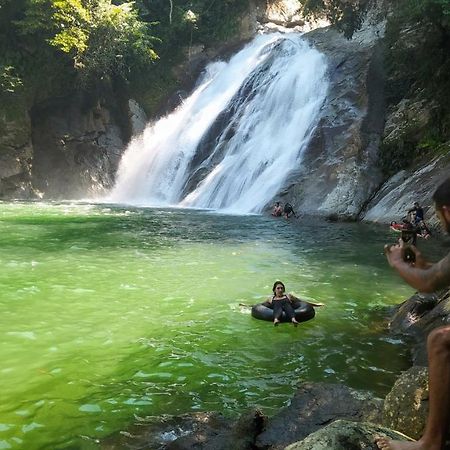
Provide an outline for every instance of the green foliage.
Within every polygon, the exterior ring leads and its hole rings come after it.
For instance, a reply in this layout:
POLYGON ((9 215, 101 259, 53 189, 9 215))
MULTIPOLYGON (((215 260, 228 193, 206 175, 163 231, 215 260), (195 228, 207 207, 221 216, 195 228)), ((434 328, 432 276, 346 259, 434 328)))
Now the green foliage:
POLYGON ((158 97, 163 98, 164 85, 168 89, 174 86, 174 78, 166 74, 182 60, 184 49, 198 43, 209 44, 231 37, 236 30, 239 17, 249 4, 243 0, 138 0, 134 2, 116 0, 0 0, 0 64, 1 68, 0 95, 7 94, 20 88, 28 97, 31 104, 50 96, 57 96, 74 87, 85 88, 96 85, 104 79, 117 79, 134 82, 143 77, 147 85, 144 90, 143 82, 138 83, 142 92, 155 86, 160 86, 158 97), (161 63, 156 61, 161 56, 161 63))
POLYGON ((326 18, 340 30, 342 31, 347 38, 351 38, 353 35, 361 26, 370 3, 370 0, 300 0, 303 7, 303 13, 306 17, 315 19, 320 18, 326 18))
POLYGON ((200 43, 208 45, 229 38, 236 32, 238 21, 242 14, 248 7, 248 1, 240 0, 137 0, 137 5, 141 16, 144 20, 156 22, 155 29, 162 41, 157 46, 159 54, 174 54, 183 46, 200 43))
POLYGON ((4 65, 0 65, 0 93, 12 94, 16 92, 23 86, 23 82, 17 75, 14 67, 4 65))
POLYGON ((112 4, 110 0, 29 0, 24 18, 17 22, 19 32, 24 36, 40 36, 44 42, 52 46, 65 54, 72 60, 73 68, 78 72, 79 78, 82 82, 88 82, 94 79, 116 75, 126 79, 129 71, 135 65, 145 65, 158 57, 153 49, 154 38, 149 34, 149 25, 141 21, 132 3, 112 4))
POLYGON ((417 98, 434 104, 432 124, 425 130, 414 130, 414 124, 410 122, 411 131, 395 143, 381 146, 381 162, 386 175, 390 175, 401 169, 406 168, 422 158, 429 158, 448 150, 448 141, 450 137, 450 58, 450 0, 399 0, 396 4, 393 15, 389 18, 386 35, 386 58, 388 77, 386 91, 388 104, 395 105, 403 98, 417 98))
POLYGON ((157 57, 153 47, 155 39, 150 33, 150 25, 139 18, 138 12, 132 3, 123 2, 119 5, 112 4, 110 0, 2 0, 0 7, 0 67, 1 71, 0 96, 8 95, 22 87, 22 94, 27 95, 31 104, 50 96, 58 96, 76 86, 80 87, 97 84, 99 80, 115 77, 127 79, 131 71, 137 68, 148 68, 157 57))
POLYGON ((139 11, 141 20, 153 23, 153 32, 161 39, 153 46, 160 58, 143 78, 136 71, 131 76, 131 87, 134 95, 139 96, 144 107, 149 114, 159 109, 162 103, 168 98, 169 94, 177 89, 177 81, 174 76, 172 69, 180 64, 193 46, 200 44, 206 47, 214 45, 218 42, 224 42, 236 35, 240 18, 248 8, 249 1, 245 0, 172 0, 137 0, 136 5, 139 11), (152 93, 152 98, 147 94, 150 89, 152 93))

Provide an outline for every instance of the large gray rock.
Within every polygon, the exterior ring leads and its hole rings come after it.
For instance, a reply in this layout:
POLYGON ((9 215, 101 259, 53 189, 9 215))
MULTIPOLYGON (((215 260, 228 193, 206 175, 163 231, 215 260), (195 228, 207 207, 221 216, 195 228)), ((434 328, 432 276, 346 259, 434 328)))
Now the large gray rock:
POLYGON ((404 435, 395 431, 382 427, 368 423, 356 423, 343 420, 338 420, 316 432, 312 434, 302 441, 293 444, 286 447, 285 450, 373 450, 378 449, 375 443, 376 436, 386 436, 391 439, 406 441, 411 441, 411 439, 404 435))
POLYGON ((361 216, 364 221, 368 221, 384 223, 389 223, 392 221, 400 221, 416 200, 424 207, 425 219, 430 226, 438 227, 438 219, 435 213, 432 198, 433 193, 441 182, 449 176, 450 172, 450 154, 445 155, 437 156, 433 159, 420 166, 399 172, 385 182, 367 206, 367 210, 361 216))
POLYGON ((385 399, 383 409, 383 424, 387 427, 393 429, 398 430, 415 439, 419 439, 422 435, 424 430, 428 412, 428 368, 419 366, 413 366, 398 378, 390 392, 385 399))
POLYGON ((367 33, 349 40, 332 28, 325 28, 312 31, 305 36, 314 47, 326 55, 328 62, 329 91, 321 113, 321 118, 305 151, 300 165, 287 182, 285 191, 281 193, 281 199, 294 204, 298 210, 306 213, 328 215, 332 213, 347 218, 356 219, 367 200, 378 187, 382 180, 382 175, 377 166, 379 144, 382 137, 384 122, 383 66, 381 52, 377 39, 382 35, 382 30, 371 39, 367 33))
MULTIPOLYGON (((438 222, 434 212, 431 196, 440 182, 450 174, 450 142, 437 144, 432 137, 441 123, 446 123, 442 111, 446 109, 445 98, 430 97, 430 92, 419 80, 424 76, 418 74, 420 69, 405 70, 405 61, 420 61, 440 39, 442 29, 435 24, 416 21, 412 24, 406 23, 400 24, 400 28, 395 40, 390 39, 388 51, 391 59, 400 59, 396 70, 390 72, 385 84, 390 103, 386 116, 386 124, 382 143, 384 166, 389 173, 395 173, 392 177, 386 180, 361 216, 363 220, 387 223, 400 220, 415 201, 421 203, 425 210, 427 221, 434 225, 438 222)), ((447 69, 437 66, 433 69, 438 73, 447 69)))
POLYGON ((429 333, 434 329, 441 326, 450 324, 450 290, 443 290, 439 292, 431 294, 425 294, 417 293, 404 302, 400 305, 390 321, 389 326, 392 333, 399 334, 406 334, 411 335, 414 339, 412 346, 412 353, 414 364, 427 366, 427 358, 426 339, 429 333))
POLYGON ((258 437, 256 441, 257 448, 274 450, 283 448, 287 445, 302 439, 326 425, 338 419, 346 419, 354 421, 366 421, 381 422, 381 415, 382 401, 374 398, 369 394, 357 391, 343 385, 320 383, 303 383, 300 387, 291 401, 290 405, 284 408, 268 421, 266 428, 258 437))
POLYGON ((112 186, 120 158, 131 131, 130 119, 134 115, 128 111, 128 102, 119 102, 111 92, 98 99, 75 96, 34 108, 32 116, 33 158, 32 180, 35 187, 44 194, 44 198, 59 199, 77 199, 101 195, 112 186))

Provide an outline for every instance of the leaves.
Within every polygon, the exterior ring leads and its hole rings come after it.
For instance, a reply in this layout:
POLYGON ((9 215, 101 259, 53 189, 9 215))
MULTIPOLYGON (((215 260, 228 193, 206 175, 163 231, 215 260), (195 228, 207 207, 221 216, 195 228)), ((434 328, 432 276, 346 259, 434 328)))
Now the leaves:
POLYGON ((303 6, 303 14, 308 18, 326 18, 339 29, 342 31, 347 38, 351 38, 355 31, 357 31, 361 26, 365 17, 365 14, 370 4, 370 0, 300 0, 303 6))

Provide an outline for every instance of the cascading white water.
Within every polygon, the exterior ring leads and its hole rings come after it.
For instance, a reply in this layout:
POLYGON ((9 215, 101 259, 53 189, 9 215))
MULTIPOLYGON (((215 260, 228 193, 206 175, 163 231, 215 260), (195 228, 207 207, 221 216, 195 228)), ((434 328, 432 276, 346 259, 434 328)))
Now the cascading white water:
POLYGON ((108 199, 114 202, 141 205, 160 205, 215 209, 232 213, 259 213, 276 194, 291 171, 299 166, 303 153, 316 123, 327 92, 326 65, 324 56, 310 47, 298 34, 277 34, 260 35, 227 63, 217 62, 209 65, 197 88, 173 113, 148 126, 141 136, 134 139, 126 151, 120 164, 117 182, 108 199), (202 140, 222 116, 228 118, 214 140, 215 144, 201 163, 205 176, 190 192, 185 193, 187 181, 191 175, 193 162, 202 140))

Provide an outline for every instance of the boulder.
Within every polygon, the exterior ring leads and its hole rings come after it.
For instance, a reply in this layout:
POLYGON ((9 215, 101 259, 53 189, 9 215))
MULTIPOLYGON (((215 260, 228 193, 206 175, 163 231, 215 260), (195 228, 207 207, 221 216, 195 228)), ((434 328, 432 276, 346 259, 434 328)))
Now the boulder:
POLYGON ((338 419, 345 419, 355 421, 366 421, 381 422, 382 400, 373 398, 370 394, 354 390, 346 386, 338 384, 316 383, 302 383, 289 405, 278 412, 273 418, 269 419, 265 429, 257 438, 255 447, 263 449, 282 449, 291 443, 299 441, 326 425, 338 419))
POLYGON ((383 424, 387 427, 400 431, 415 439, 419 439, 422 435, 424 430, 428 412, 428 368, 419 366, 414 366, 399 377, 391 390, 384 400, 383 411, 383 424))
POLYGON ((358 423, 342 420, 338 420, 314 433, 309 436, 300 442, 293 443, 285 448, 285 450, 373 450, 378 449, 375 443, 376 436, 386 436, 392 439, 406 441, 413 440, 404 435, 395 431, 369 423, 358 423))
POLYGON ((383 223, 389 223, 392 221, 400 221, 411 207, 415 201, 418 201, 424 209, 426 222, 433 227, 438 227, 438 219, 435 213, 432 198, 433 193, 441 182, 445 180, 450 172, 450 153, 446 153, 435 157, 417 167, 401 171, 388 179, 380 188, 374 197, 368 202, 366 210, 361 215, 362 220, 367 221, 383 223))
POLYGON ((404 334, 412 336, 414 340, 412 347, 412 351, 413 361, 415 365, 427 366, 427 361, 426 338, 431 331, 436 328, 450 323, 450 290, 443 290, 439 292, 431 294, 425 294, 417 293, 401 304, 393 316, 389 323, 389 327, 392 332, 396 334, 404 334))

